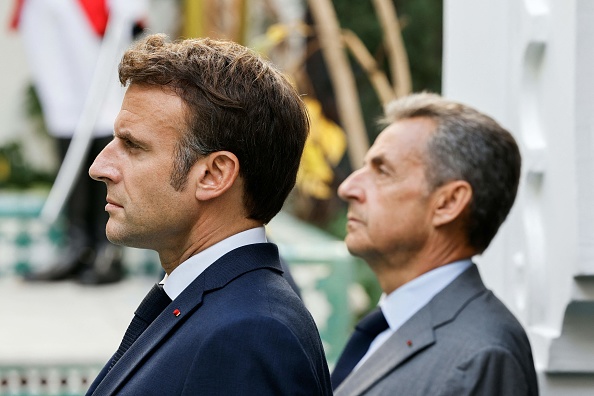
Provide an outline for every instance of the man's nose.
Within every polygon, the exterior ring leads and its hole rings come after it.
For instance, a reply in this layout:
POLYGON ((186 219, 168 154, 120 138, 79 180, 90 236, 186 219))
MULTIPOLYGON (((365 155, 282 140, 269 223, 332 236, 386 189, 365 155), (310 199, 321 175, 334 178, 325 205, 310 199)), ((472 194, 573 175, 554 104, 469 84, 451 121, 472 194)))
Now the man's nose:
POLYGON ((117 173, 112 156, 112 147, 114 142, 112 141, 99 153, 92 164, 89 169, 89 174, 92 179, 105 182, 110 181, 116 181, 117 177, 117 173))
POLYGON ((361 194, 361 190, 358 186, 357 180, 360 172, 360 170, 357 170, 347 177, 340 185, 337 191, 338 194, 341 199, 347 201, 351 199, 358 199, 361 194))

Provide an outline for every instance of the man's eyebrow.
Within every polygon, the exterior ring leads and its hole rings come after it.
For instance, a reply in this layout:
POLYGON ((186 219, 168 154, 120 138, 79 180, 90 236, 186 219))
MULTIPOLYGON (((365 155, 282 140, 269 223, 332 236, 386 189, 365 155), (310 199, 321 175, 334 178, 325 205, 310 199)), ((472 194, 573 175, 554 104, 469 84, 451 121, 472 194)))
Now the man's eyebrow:
POLYGON ((123 140, 128 140, 137 143, 142 143, 142 140, 141 140, 136 137, 131 133, 128 131, 121 131, 119 132, 114 132, 114 137, 116 137, 123 140))
POLYGON ((369 163, 374 166, 378 166, 384 164, 386 164, 386 160, 384 154, 379 154, 375 155, 369 159, 369 163))
POLYGON ((150 142, 139 138, 129 131, 124 130, 119 132, 115 134, 115 138, 117 138, 123 141, 145 150, 150 148, 151 146, 150 142))
POLYGON ((123 131, 117 132, 115 130, 113 136, 122 139, 128 139, 132 140, 133 138, 132 134, 128 131, 123 131))
POLYGON ((381 155, 375 155, 370 159, 370 163, 375 164, 382 163, 384 162, 384 158, 383 155, 379 154, 381 155))

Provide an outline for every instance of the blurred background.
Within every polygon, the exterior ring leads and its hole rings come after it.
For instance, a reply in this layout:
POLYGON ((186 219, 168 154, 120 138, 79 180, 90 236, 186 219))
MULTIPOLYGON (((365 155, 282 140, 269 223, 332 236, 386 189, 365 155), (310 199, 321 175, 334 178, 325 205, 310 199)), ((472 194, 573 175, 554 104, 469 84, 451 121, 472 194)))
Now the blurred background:
MULTIPOLYGON (((532 343, 542 395, 590 395, 594 393, 594 170, 594 45, 594 1, 582 0, 111 0, 103 9, 106 18, 134 12, 134 34, 164 32, 173 38, 206 36, 231 39, 256 50, 272 60, 290 77, 309 107, 312 124, 296 187, 282 211, 267 228, 270 239, 277 243, 320 330, 329 362, 332 367, 356 320, 377 303, 380 292, 372 274, 364 264, 350 256, 343 245, 346 207, 336 196, 336 188, 353 169, 360 167, 363 155, 380 130, 376 123, 385 102, 410 92, 428 90, 469 104, 493 116, 514 134, 521 147, 524 163, 518 201, 489 250, 476 259, 486 284, 508 305, 525 327, 532 343), (121 4, 135 5, 132 12, 121 4)), ((63 251, 67 234, 64 213, 48 210, 47 201, 61 164, 58 143, 48 130, 21 30, 11 27, 19 1, 0 1, 0 22, 5 26, 0 36, 0 309, 0 395, 82 395, 99 369, 116 349, 138 303, 162 273, 153 252, 125 248, 121 280, 88 286, 72 279, 42 283, 25 281, 26 275, 48 267, 63 251)), ((94 0, 46 0, 50 3, 99 4, 94 0)), ((103 44, 116 28, 108 25, 103 44)), ((34 36, 47 34, 40 26, 34 36)))
MULTIPOLYGON (((303 95, 311 115, 312 127, 296 186, 282 212, 268 227, 269 238, 278 244, 301 291, 302 296, 318 323, 331 366, 351 331, 354 321, 376 304, 380 291, 371 273, 363 263, 350 257, 343 244, 346 207, 337 197, 336 188, 348 174, 361 165, 364 152, 380 130, 376 123, 386 101, 418 89, 441 92, 442 0, 355 1, 245 0, 153 0, 134 2, 135 34, 163 32, 174 38, 209 36, 234 40, 256 50, 280 67, 303 95)), ((99 286, 87 286, 68 278, 49 282, 27 282, 27 275, 46 268, 61 255, 67 234, 63 210, 47 215, 47 199, 62 162, 56 138, 49 131, 35 76, 35 66, 28 57, 24 28, 15 22, 25 1, 1 1, 0 18, 5 27, 0 35, 0 81, 2 88, 0 98, 0 315, 4 319, 0 332, 0 395, 82 394, 98 370, 116 348, 136 306, 150 284, 161 278, 161 270, 154 252, 126 248, 123 253, 124 279, 99 286)), ((125 13, 116 0, 101 2, 109 18, 113 19, 104 32, 103 47, 109 46, 109 29, 116 30, 116 12, 125 13)), ((49 34, 40 24, 31 33, 40 37, 49 34)), ((58 7, 68 0, 51 0, 58 7)), ((121 51, 109 61, 117 64, 121 51)), ((85 1, 69 0, 85 7, 85 1)), ((37 46, 48 46, 41 39, 37 46)), ((90 13, 88 22, 96 23, 90 13)), ((78 200, 75 191, 70 200, 78 200)), ((79 171, 85 178, 87 169, 79 171)))
MULTIPOLYGON (((342 239, 344 232, 344 205, 336 200, 336 187, 353 168, 357 168, 366 148, 347 148, 348 135, 362 135, 350 138, 368 145, 380 131, 375 121, 382 113, 382 104, 390 99, 414 90, 441 92, 442 21, 442 2, 437 0, 360 1, 356 2, 345 0, 323 1, 313 11, 305 0, 230 0, 220 1, 198 0, 144 0, 145 15, 142 26, 151 33, 164 32, 173 38, 206 36, 231 39, 254 49, 268 57, 290 76, 308 103, 312 116, 312 134, 303 164, 297 189, 287 210, 299 218, 342 239), (356 126, 341 127, 350 115, 344 114, 347 109, 356 114, 356 126), (348 104, 338 103, 336 91, 349 95, 348 104), (315 25, 325 26, 332 25, 336 29, 317 29, 315 25), (344 55, 332 50, 332 46, 345 50, 344 55), (387 39, 396 31, 398 39, 387 39), (381 12, 387 5, 390 10, 381 12)), ((3 92, 0 113, 2 128, 0 136, 0 186, 3 190, 50 189, 59 166, 53 141, 48 135, 18 30, 9 29, 16 1, 3 1, 0 9, 5 26, 0 42, 3 51, 2 80, 3 92)))

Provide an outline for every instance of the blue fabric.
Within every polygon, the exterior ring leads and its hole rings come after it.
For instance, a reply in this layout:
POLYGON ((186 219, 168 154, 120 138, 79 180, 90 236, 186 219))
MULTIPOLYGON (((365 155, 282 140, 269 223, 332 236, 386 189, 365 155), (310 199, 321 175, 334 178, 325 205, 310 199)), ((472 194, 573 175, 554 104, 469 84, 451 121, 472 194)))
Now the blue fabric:
POLYGON ((332 373, 331 378, 333 389, 336 389, 349 374, 365 354, 374 338, 389 327, 385 317, 380 309, 376 308, 359 322, 354 331, 337 362, 336 366, 332 373))
POLYGON ((330 378, 320 338, 311 315, 283 277, 276 245, 264 243, 241 247, 228 253, 212 265, 191 284, 157 317, 122 356, 111 370, 104 369, 90 387, 87 395, 243 395, 332 395, 330 378), (173 314, 174 310, 179 310, 179 315, 173 314))
POLYGON ((130 324, 127 329, 119 347, 112 359, 109 368, 112 368, 126 351, 140 335, 158 316, 169 304, 171 300, 164 291, 162 285, 155 284, 141 303, 137 310, 130 324))

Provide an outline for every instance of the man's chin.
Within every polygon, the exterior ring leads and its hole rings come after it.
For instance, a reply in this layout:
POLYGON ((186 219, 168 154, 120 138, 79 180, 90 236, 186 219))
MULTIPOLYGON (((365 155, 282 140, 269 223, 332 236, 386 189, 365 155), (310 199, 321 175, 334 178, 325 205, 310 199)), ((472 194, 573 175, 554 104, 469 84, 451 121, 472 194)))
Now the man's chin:
POLYGON ((109 220, 106 227, 106 235, 108 240, 112 243, 116 245, 134 247, 130 245, 129 236, 121 230, 116 228, 112 221, 113 220, 109 220))
POLYGON ((127 233, 117 232, 106 232, 107 239, 112 243, 116 245, 133 248, 142 249, 154 250, 154 248, 149 242, 148 244, 149 239, 141 235, 134 235, 127 233))
POLYGON ((127 246, 127 245, 117 238, 112 237, 111 238, 109 234, 107 234, 107 238, 112 244, 122 246, 127 246))
POLYGON ((362 253, 362 248, 352 236, 347 235, 345 239, 345 244, 350 254, 357 257, 360 257, 362 253))
POLYGON ((127 244, 122 240, 121 239, 114 236, 112 236, 109 234, 107 234, 107 238, 112 244, 122 246, 130 246, 127 244))

